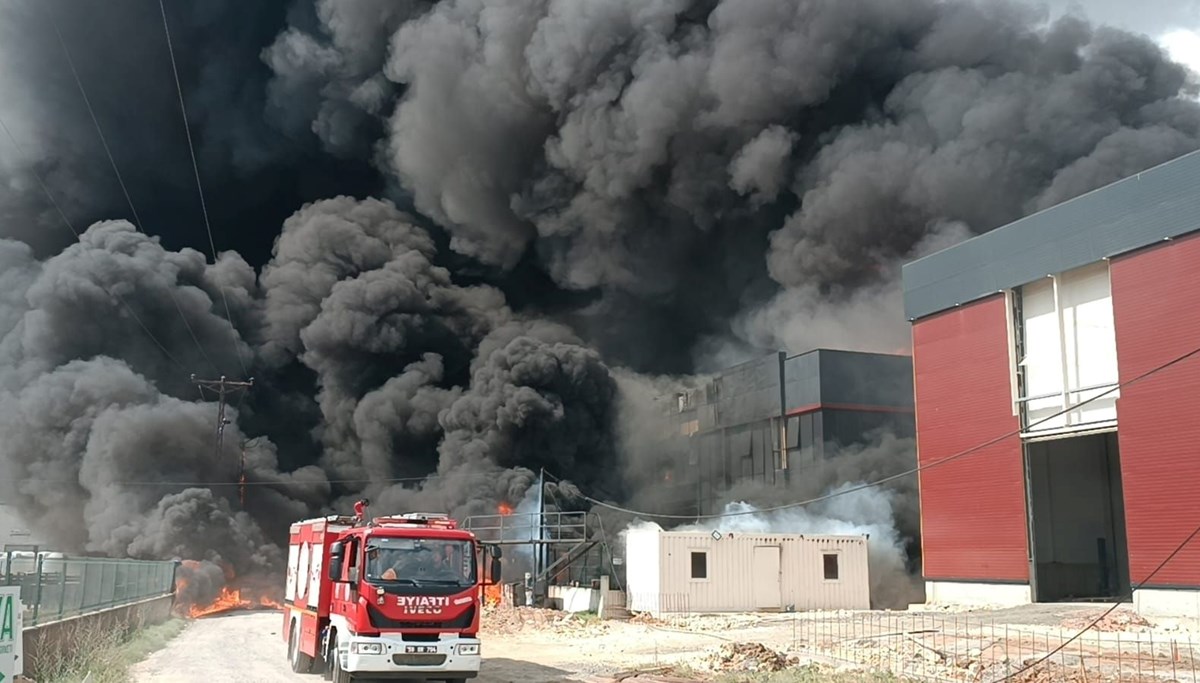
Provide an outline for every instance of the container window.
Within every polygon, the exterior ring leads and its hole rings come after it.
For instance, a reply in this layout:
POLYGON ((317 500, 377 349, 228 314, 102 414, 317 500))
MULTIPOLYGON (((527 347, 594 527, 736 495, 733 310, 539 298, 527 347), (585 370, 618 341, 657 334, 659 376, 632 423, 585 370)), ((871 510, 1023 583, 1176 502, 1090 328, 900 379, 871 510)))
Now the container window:
POLYGON ((707 578, 707 552, 691 552, 691 579, 703 579, 707 578))
POLYGON ((824 576, 825 580, 839 580, 839 558, 838 554, 823 554, 824 576))

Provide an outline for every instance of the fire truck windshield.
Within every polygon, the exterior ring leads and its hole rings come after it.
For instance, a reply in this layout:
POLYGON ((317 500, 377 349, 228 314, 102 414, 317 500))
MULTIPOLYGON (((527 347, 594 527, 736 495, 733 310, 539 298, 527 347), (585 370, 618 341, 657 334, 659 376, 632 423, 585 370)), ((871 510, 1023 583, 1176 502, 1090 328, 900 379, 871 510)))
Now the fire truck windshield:
POLYGON ((468 541, 385 537, 370 537, 366 546, 366 580, 372 582, 391 582, 414 585, 473 585, 476 581, 476 563, 472 544, 468 541))

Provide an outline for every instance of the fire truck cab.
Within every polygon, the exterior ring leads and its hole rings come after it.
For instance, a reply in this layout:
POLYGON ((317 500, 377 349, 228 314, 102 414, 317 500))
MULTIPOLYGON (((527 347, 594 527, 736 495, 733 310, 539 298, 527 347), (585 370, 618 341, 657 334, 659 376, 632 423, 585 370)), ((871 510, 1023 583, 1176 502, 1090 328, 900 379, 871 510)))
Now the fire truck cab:
POLYGON ((500 582, 500 547, 479 542, 471 532, 458 528, 457 523, 443 514, 416 513, 365 520, 367 501, 355 503, 355 517, 332 516, 297 522, 291 526, 284 612, 284 635, 293 672, 303 673, 318 670, 335 683, 359 680, 439 680, 456 683, 478 676, 481 663, 481 645, 478 636, 483 586, 500 582))

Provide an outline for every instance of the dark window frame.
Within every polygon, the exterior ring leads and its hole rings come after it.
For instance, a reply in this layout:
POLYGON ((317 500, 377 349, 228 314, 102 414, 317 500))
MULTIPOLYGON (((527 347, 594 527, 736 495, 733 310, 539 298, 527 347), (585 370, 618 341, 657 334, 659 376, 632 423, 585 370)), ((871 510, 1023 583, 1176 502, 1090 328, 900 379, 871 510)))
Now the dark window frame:
POLYGON ((825 581, 836 581, 840 580, 840 553, 822 552, 823 564, 823 573, 825 581))

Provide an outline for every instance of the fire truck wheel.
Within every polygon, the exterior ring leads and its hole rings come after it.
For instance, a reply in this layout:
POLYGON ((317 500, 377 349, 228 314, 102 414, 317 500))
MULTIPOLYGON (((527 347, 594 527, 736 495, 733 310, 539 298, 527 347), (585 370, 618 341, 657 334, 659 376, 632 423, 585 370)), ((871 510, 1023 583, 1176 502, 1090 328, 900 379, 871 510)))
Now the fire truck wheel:
POLYGON ((351 683, 352 679, 351 674, 342 669, 340 658, 337 655, 336 645, 332 655, 332 679, 333 683, 351 683))
POLYGON ((301 632, 300 624, 299 620, 293 620, 291 631, 288 643, 289 653, 289 658, 292 670, 297 673, 308 673, 312 670, 313 658, 302 652, 300 648, 301 632))

